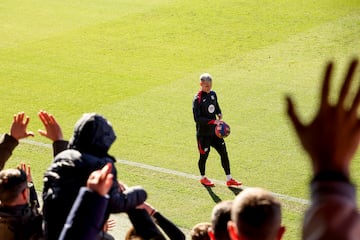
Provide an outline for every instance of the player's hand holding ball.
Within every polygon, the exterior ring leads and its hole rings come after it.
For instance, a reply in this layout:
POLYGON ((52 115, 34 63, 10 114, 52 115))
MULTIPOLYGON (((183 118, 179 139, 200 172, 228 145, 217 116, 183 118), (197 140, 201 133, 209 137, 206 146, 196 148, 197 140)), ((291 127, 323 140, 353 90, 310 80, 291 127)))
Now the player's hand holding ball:
POLYGON ((215 129, 215 135, 220 138, 224 138, 228 136, 229 136, 230 132, 230 126, 226 123, 223 121, 217 121, 215 129))

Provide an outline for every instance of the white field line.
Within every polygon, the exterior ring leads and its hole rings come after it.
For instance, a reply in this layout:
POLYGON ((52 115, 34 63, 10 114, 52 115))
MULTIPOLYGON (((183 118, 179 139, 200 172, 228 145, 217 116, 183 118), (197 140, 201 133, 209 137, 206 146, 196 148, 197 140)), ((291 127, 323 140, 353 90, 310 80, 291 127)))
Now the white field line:
MULTIPOLYGON (((199 180, 199 176, 182 172, 174 170, 158 167, 145 164, 136 162, 128 161, 129 160, 116 159, 118 163, 119 163, 140 168, 158 172, 163 173, 169 174, 190 179, 199 180)), ((309 205, 310 201, 305 199, 294 197, 278 193, 273 193, 274 195, 280 199, 284 199, 284 200, 305 205, 309 205)), ((52 148, 52 145, 31 140, 25 139, 24 139, 20 141, 22 142, 41 147, 52 148)), ((225 181, 218 180, 212 179, 214 183, 225 186, 225 181)), ((242 186, 241 188, 245 189, 248 186, 242 186)))

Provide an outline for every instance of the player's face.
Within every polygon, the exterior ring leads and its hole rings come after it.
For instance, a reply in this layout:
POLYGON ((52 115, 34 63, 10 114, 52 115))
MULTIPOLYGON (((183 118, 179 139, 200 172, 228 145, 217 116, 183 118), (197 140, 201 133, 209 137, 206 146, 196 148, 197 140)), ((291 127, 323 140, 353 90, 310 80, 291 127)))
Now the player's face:
POLYGON ((200 82, 201 90, 207 93, 209 93, 211 91, 212 87, 212 82, 210 81, 202 81, 200 82))

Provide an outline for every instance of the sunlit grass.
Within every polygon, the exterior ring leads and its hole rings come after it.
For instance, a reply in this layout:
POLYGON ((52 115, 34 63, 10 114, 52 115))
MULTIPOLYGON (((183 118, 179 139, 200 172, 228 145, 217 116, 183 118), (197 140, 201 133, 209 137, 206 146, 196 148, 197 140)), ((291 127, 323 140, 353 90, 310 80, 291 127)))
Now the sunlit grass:
MULTIPOLYGON (((83 112, 100 112, 112 122, 118 137, 110 152, 118 158, 179 171, 194 175, 198 175, 195 130, 191 109, 192 99, 199 87, 198 76, 203 72, 210 72, 214 78, 213 85, 218 94, 224 117, 231 127, 231 134, 226 140, 231 162, 232 174, 247 186, 260 186, 281 194, 307 199, 310 170, 307 157, 301 149, 284 113, 284 94, 293 94, 304 120, 308 121, 316 109, 318 86, 325 62, 331 57, 339 62, 335 75, 339 77, 349 58, 360 53, 360 3, 356 1, 301 1, 264 1, 260 2, 225 1, 76 1, 47 2, 40 0, 26 1, 0 1, 0 91, 1 97, 0 132, 8 132, 14 112, 25 111, 31 118, 29 129, 35 131, 42 127, 36 116, 37 111, 44 109, 54 114, 63 128, 65 138, 69 139, 75 122, 83 112)), ((207 191, 197 181, 156 172, 152 172, 118 164, 119 178, 132 185, 143 185, 149 193, 149 201, 182 227, 189 229, 197 222, 208 220, 214 202, 207 191)), ((41 191, 42 175, 51 160, 51 149, 22 143, 16 150, 12 159, 7 166, 12 167, 22 160, 31 164, 37 189, 41 191)), ((305 206, 284 201, 284 223, 288 228, 285 239, 299 239, 302 212, 305 206)), ((225 180, 217 153, 212 150, 207 165, 207 173, 210 178, 225 180)), ((225 187, 219 186, 213 190, 221 199, 231 199, 235 195, 225 187)), ((33 140, 46 143, 51 143, 37 135, 33 140)), ((355 161, 353 168, 358 169, 360 164, 355 161)), ((359 177, 354 175, 354 181, 359 182, 359 177)))

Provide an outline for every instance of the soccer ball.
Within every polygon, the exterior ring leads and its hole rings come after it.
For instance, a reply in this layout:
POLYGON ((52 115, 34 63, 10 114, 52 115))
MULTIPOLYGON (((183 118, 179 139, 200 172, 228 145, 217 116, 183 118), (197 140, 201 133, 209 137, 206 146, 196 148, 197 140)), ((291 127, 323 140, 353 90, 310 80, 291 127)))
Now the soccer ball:
POLYGON ((220 138, 224 138, 228 136, 229 136, 230 132, 230 126, 224 122, 222 120, 220 123, 216 125, 215 130, 215 135, 220 138))

